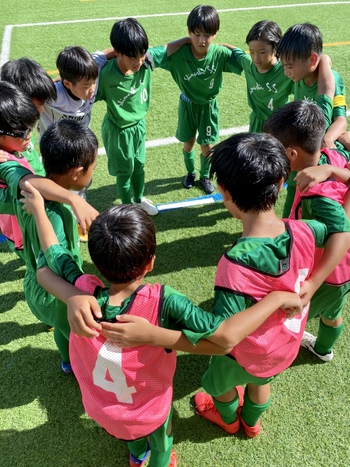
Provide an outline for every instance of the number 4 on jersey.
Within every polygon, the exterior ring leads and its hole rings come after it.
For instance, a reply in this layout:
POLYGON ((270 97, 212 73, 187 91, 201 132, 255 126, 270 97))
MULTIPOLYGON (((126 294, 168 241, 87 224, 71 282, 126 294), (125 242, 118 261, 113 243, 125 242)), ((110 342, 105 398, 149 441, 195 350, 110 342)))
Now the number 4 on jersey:
POLYGON ((133 386, 128 387, 125 376, 122 369, 122 349, 107 341, 106 341, 100 349, 92 375, 94 384, 106 391, 114 393, 118 401, 124 403, 131 404, 133 403, 132 394, 136 392, 135 387, 133 386))

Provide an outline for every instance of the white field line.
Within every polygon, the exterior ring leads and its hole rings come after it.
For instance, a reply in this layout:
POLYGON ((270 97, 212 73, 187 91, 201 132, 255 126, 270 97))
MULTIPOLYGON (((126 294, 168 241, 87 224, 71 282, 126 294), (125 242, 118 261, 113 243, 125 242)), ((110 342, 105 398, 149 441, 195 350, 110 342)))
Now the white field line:
MULTIPOLYGON (((102 21, 114 21, 125 18, 126 16, 114 17, 102 18, 86 19, 59 21, 47 22, 27 23, 8 25, 5 26, 0 55, 0 68, 8 59, 9 61, 11 36, 13 28, 26 27, 33 27, 66 24, 84 23, 102 21)), ((224 9, 220 9, 217 11, 221 13, 228 12, 260 10, 273 9, 280 9, 300 7, 321 6, 337 5, 350 4, 350 1, 337 1, 331 2, 317 2, 294 4, 247 7, 224 9)), ((137 18, 151 18, 188 15, 190 12, 178 12, 174 13, 165 13, 142 15, 128 15, 137 18)))

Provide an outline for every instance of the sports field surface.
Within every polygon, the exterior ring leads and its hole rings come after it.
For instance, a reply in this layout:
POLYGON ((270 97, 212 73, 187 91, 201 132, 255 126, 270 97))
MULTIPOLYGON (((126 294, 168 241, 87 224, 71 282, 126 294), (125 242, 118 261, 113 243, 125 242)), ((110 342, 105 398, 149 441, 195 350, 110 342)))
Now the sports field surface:
MULTIPOLYGON (((238 466, 309 467, 349 466, 350 460, 350 427, 349 418, 350 390, 349 309, 344 312, 346 328, 334 350, 335 356, 331 363, 322 363, 303 348, 292 366, 272 383, 272 404, 262 418, 262 430, 259 437, 249 440, 241 433, 231 436, 194 414, 191 397, 201 388, 201 378, 210 358, 180 353, 174 385, 174 445, 182 467, 234 467, 238 466)), ((0 467, 128 467, 128 453, 124 443, 109 436, 84 414, 78 386, 73 376, 64 376, 60 369, 60 359, 51 334, 31 314, 24 299, 22 283, 25 269, 23 263, 0 241, 0 467)), ((199 1, 127 0, 2 0, 0 22, 0 65, 10 59, 28 56, 42 64, 52 77, 57 77, 55 62, 58 52, 68 45, 80 45, 92 52, 109 48, 109 32, 115 20, 130 16, 136 17, 148 33, 150 44, 154 46, 185 36, 187 14, 199 1)), ((241 233, 240 223, 229 215, 220 201, 214 203, 163 211, 154 219, 157 229, 157 256, 154 271, 146 278, 152 283, 158 282, 171 285, 207 310, 211 310, 215 270, 220 256, 241 233)), ((212 2, 219 12, 222 23, 215 42, 230 43, 247 50, 245 38, 253 23, 263 19, 275 20, 284 31, 294 23, 313 22, 323 31, 324 49, 350 89, 350 2, 314 2, 296 1, 286 4, 277 0, 222 0, 212 2)), ((184 171, 181 144, 174 139, 177 117, 178 89, 165 70, 154 70, 151 108, 147 118, 146 196, 159 205, 204 196, 199 187, 186 191, 182 186, 184 171)), ((247 128, 248 110, 244 77, 226 73, 219 99, 222 137, 247 128)), ((114 178, 108 175, 100 130, 106 104, 98 102, 94 107, 91 126, 100 140, 100 154, 92 186, 88 191, 88 201, 101 212, 118 202, 114 178)), ((95 272, 84 243, 81 247, 86 272, 95 272)), ((282 191, 276 210, 280 215, 285 195, 282 191)), ((316 332, 318 321, 308 323, 308 330, 316 332)))

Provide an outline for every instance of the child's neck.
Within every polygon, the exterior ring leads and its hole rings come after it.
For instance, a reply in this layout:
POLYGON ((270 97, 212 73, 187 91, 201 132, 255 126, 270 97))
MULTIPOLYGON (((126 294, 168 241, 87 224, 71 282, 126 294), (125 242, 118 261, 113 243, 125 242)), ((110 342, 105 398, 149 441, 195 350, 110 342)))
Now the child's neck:
POLYGON ((243 228, 242 237, 275 238, 279 235, 283 234, 285 230, 285 226, 283 221, 277 216, 273 210, 265 212, 254 212, 242 213, 241 218, 243 228))
POLYGON ((316 70, 312 72, 303 80, 305 84, 306 85, 311 87, 312 86, 317 82, 318 78, 318 69, 316 69, 316 70))
POLYGON ((192 44, 191 46, 191 50, 194 57, 198 60, 204 59, 208 53, 209 51, 209 47, 208 50, 206 52, 200 53, 196 52, 196 51, 193 46, 192 44))
POLYGON ((109 304, 112 306, 122 306, 124 301, 134 293, 143 282, 143 277, 130 283, 122 284, 111 284, 109 291, 109 304))
POLYGON ((299 166, 297 170, 299 171, 309 167, 317 166, 318 165, 321 154, 320 150, 318 151, 317 151, 313 154, 305 153, 305 157, 300 158, 300 161, 299 166))

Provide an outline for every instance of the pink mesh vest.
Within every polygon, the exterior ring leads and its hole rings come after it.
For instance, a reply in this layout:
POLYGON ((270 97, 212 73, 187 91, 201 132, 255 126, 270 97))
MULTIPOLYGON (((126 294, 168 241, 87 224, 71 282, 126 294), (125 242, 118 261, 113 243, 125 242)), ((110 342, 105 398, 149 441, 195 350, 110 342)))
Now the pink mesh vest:
MULTIPOLYGON (((15 215, 1 214, 0 217, 0 229, 5 237, 14 243, 15 249, 23 249, 23 243, 22 232, 18 223, 17 219, 15 215)), ((23 158, 19 159, 10 153, 6 153, 10 156, 10 160, 16 161, 29 170, 33 173, 33 171, 27 159, 23 158)), ((4 189, 7 187, 6 183, 0 179, 0 188, 4 189)))
MULTIPOLYGON (((349 190, 347 186, 340 182, 331 179, 324 182, 318 183, 305 193, 300 193, 297 189, 291 211, 290 218, 295 219, 302 218, 301 206, 302 200, 314 197, 323 197, 331 199, 342 205, 344 204, 344 199, 349 190)), ((350 251, 348 251, 338 265, 328 277, 325 281, 325 283, 336 286, 340 286, 350 281, 350 251)), ((322 149, 322 153, 326 154, 329 160, 330 165, 343 168, 347 166, 347 160, 334 150, 322 149)), ((315 265, 319 262, 324 250, 320 248, 316 248, 315 265)))
MULTIPOLYGON (((268 293, 275 290, 299 292, 301 285, 307 278, 312 270, 315 247, 315 240, 311 229, 304 223, 296 221, 285 220, 286 226, 291 236, 291 240, 289 257, 282 263, 282 272, 277 275, 269 275, 234 261, 226 255, 222 256, 219 263, 215 281, 215 289, 221 289, 245 296, 256 302, 262 299, 268 293)), ((308 306, 301 313, 290 320, 286 319, 284 311, 280 309, 276 310, 260 327, 232 349, 231 354, 246 371, 255 376, 264 378, 276 375, 291 365, 297 355, 307 319, 308 306)))
MULTIPOLYGON (((86 413, 109 433, 119 439, 130 440, 136 439, 150 434, 164 423, 167 417, 171 406, 173 389, 172 382, 176 366, 176 352, 172 350, 169 354, 165 349, 146 345, 138 347, 126 348, 120 348, 101 336, 92 339, 79 337, 71 333, 69 348, 72 367, 79 384, 86 413)), ((163 287, 158 284, 153 286, 147 284, 136 292, 127 313, 144 317, 153 324, 159 325, 163 287)))

